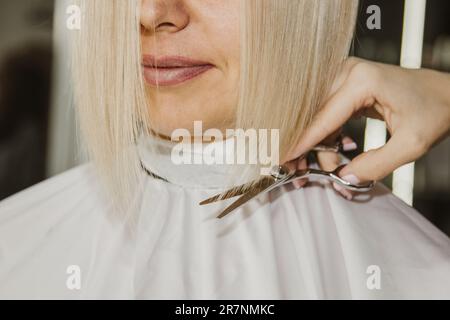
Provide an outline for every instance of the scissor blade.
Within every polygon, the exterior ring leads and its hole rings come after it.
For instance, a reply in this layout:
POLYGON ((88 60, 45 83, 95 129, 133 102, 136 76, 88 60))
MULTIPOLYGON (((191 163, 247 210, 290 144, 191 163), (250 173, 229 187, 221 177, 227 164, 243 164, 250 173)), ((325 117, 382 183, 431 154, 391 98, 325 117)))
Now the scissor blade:
POLYGON ((218 218, 222 218, 242 205, 246 203, 255 197, 260 194, 265 190, 269 188, 275 184, 277 182, 271 177, 263 177, 254 188, 250 190, 229 206, 218 216, 218 218))
MULTIPOLYGON (((232 198, 243 194, 248 191, 249 187, 255 182, 248 182, 250 183, 243 184, 239 186, 234 187, 222 193, 218 194, 199 203, 199 205, 203 205, 210 204, 215 202, 224 200, 232 198)), ((267 178, 268 177, 262 177, 257 183, 256 181, 256 185, 259 185, 263 180, 267 178)))

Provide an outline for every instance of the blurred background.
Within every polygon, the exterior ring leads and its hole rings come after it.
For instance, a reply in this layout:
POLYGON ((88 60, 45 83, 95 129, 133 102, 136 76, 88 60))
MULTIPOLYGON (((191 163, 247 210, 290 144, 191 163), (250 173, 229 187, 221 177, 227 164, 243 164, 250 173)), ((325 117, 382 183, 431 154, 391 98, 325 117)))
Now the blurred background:
MULTIPOLYGON (((24 189, 82 163, 84 159, 76 144, 76 132, 69 78, 69 58, 66 22, 66 8, 71 4, 71 0, 0 0, 0 201, 24 189)), ((353 55, 376 61, 399 65, 402 33, 403 0, 361 0, 360 14, 353 51, 353 55), (365 9, 371 5, 378 5, 381 9, 381 30, 368 30, 366 23, 368 16, 365 9)), ((450 236, 450 140, 448 138, 416 163, 415 172, 414 207, 450 236)), ((423 61, 424 67, 450 72, 450 1, 428 0, 423 61)), ((352 158, 363 151, 365 119, 352 121, 345 127, 345 132, 354 138, 360 149, 348 155, 352 158)), ((390 187, 392 182, 390 177, 383 182, 390 187)))

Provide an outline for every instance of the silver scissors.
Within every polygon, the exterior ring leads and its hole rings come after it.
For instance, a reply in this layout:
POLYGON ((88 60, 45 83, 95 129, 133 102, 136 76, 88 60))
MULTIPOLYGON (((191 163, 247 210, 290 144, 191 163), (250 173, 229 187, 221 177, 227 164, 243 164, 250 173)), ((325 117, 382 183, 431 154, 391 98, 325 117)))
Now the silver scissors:
MULTIPOLYGON (((223 210, 217 218, 221 219, 236 209, 262 193, 268 192, 280 186, 291 183, 296 180, 314 176, 325 178, 334 182, 349 190, 357 192, 368 192, 375 186, 376 182, 372 181, 368 183, 359 185, 355 185, 348 182, 339 177, 339 171, 347 165, 341 165, 333 171, 325 171, 317 169, 309 168, 299 170, 297 169, 290 169, 286 166, 275 166, 271 171, 270 175, 263 176, 259 180, 241 185, 202 201, 199 205, 205 205, 232 198, 241 195, 237 200, 223 210), (249 188, 252 184, 253 188, 249 188)), ((342 143, 338 142, 335 146, 331 146, 319 145, 312 149, 312 151, 324 151, 337 152, 344 151, 342 143)))

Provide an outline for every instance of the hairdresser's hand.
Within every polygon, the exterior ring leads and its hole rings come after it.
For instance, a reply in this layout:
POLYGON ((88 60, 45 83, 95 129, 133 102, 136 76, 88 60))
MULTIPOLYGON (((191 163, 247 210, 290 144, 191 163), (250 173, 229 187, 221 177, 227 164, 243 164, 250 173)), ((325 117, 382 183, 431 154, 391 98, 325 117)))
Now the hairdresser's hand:
MULTIPOLYGON (((340 176, 353 183, 359 183, 374 180, 380 180, 402 165, 415 161, 427 152, 432 146, 448 136, 450 128, 450 75, 429 70, 409 70, 394 66, 370 62, 361 59, 351 58, 347 62, 334 84, 328 99, 321 110, 315 117, 312 124, 302 136, 298 144, 289 152, 286 161, 295 159, 306 153, 325 139, 336 137, 343 125, 351 118, 355 116, 364 116, 385 121, 391 137, 386 145, 375 150, 371 150, 358 156, 340 171, 340 176)), ((335 155, 322 153, 319 157, 319 163, 323 166, 335 168, 338 164, 339 158, 335 155)), ((345 189, 341 193, 350 200, 353 195, 345 189)), ((299 167, 305 165, 304 161, 298 163, 299 167)))

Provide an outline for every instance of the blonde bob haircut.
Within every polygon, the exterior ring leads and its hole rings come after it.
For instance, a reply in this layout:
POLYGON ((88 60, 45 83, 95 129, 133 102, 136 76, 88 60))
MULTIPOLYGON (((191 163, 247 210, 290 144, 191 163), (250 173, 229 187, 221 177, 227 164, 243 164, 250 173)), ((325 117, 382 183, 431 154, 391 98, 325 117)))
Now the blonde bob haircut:
MULTIPOLYGON (((358 0, 241 0, 241 73, 239 87, 240 94, 235 113, 235 128, 280 129, 280 152, 281 158, 299 138, 321 106, 324 98, 349 52, 354 32, 358 5, 358 0)), ((140 164, 136 150, 132 147, 141 133, 148 133, 149 118, 141 67, 140 24, 140 0, 79 0, 82 14, 82 26, 75 39, 73 68, 75 101, 84 146, 112 194, 111 198, 119 205, 122 211, 129 208, 140 181, 141 171, 140 164)))

